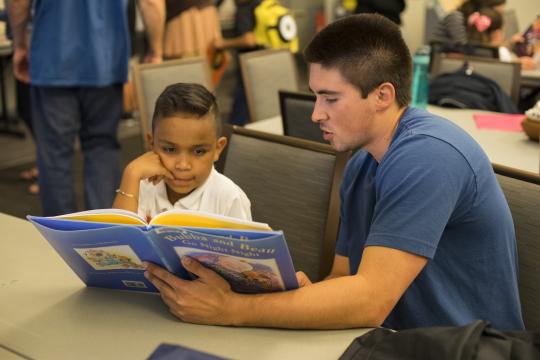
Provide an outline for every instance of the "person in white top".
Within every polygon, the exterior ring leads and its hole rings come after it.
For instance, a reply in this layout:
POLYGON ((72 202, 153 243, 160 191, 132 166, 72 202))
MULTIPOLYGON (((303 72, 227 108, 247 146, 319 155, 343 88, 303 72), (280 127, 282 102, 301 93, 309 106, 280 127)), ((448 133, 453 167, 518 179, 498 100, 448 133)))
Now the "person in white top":
POLYGON ((204 211, 251 221, 250 201, 242 190, 231 180, 216 171, 213 165, 218 159, 227 142, 226 137, 220 137, 221 125, 217 115, 218 111, 215 97, 203 86, 196 84, 179 83, 168 86, 157 99, 152 122, 152 133, 146 135, 152 149, 129 163, 124 170, 121 183, 112 207, 133 211, 149 220, 159 213, 173 208, 204 211))

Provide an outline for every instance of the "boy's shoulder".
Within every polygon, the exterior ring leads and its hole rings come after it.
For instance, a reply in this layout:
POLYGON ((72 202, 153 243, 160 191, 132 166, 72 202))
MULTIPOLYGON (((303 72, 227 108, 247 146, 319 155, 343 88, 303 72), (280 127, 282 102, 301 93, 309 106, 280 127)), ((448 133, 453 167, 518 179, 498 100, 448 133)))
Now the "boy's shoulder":
POLYGON ((244 196, 246 195, 241 188, 232 180, 226 176, 220 173, 214 168, 211 172, 209 176, 205 185, 205 191, 211 192, 220 197, 226 196, 227 197, 235 197, 240 194, 244 196))

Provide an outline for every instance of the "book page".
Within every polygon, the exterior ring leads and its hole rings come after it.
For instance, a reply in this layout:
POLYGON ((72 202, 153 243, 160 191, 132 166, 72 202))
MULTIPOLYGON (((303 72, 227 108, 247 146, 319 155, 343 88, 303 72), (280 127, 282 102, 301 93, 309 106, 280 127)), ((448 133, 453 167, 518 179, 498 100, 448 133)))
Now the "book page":
POLYGON ((123 224, 142 225, 146 225, 146 221, 133 212, 121 209, 94 209, 96 210, 91 210, 68 214, 57 216, 55 218, 81 221, 98 222, 104 223, 123 224))
POLYGON ((188 210, 174 209, 158 214, 152 219, 150 223, 152 225, 181 226, 191 227, 208 228, 238 229, 261 230, 272 230, 267 224, 229 217, 221 215, 213 214, 207 212, 188 210))

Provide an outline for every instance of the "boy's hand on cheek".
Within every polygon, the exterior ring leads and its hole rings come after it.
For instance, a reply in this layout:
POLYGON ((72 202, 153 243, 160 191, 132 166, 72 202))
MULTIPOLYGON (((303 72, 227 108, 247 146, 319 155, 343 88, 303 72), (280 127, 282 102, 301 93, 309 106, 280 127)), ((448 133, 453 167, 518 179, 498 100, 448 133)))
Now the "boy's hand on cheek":
POLYGON ((151 182, 155 184, 159 183, 163 178, 173 179, 174 177, 170 171, 164 166, 158 154, 152 151, 149 151, 134 160, 128 165, 129 171, 133 173, 139 180, 143 180, 147 179, 151 182))

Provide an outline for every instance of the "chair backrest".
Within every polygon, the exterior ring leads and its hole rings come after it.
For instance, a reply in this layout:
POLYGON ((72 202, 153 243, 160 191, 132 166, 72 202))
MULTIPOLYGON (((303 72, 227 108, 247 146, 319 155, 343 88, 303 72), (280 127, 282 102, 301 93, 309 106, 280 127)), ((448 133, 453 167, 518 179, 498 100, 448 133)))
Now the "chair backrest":
POLYGON ((151 123, 156 99, 167 86, 172 84, 181 82, 188 83, 197 83, 203 85, 212 90, 212 86, 210 78, 210 74, 207 62, 202 58, 191 58, 189 59, 184 59, 165 61, 158 64, 135 64, 133 67, 133 75, 136 88, 136 95, 141 125, 141 131, 143 139, 151 129, 151 123))
POLYGON ((297 91, 299 87, 298 72, 293 54, 288 50, 284 49, 280 50, 269 50, 264 50, 249 52, 240 55, 240 64, 249 112, 251 122, 266 119, 279 115, 278 90, 282 89, 285 90, 297 91))
POLYGON ((511 211, 515 227, 519 265, 519 289, 524 321, 527 330, 540 331, 540 175, 495 164, 493 166, 500 185, 505 195, 511 211))
POLYGON ((435 54, 445 53, 449 53, 455 56, 472 56, 482 58, 494 59, 499 60, 499 48, 495 46, 486 45, 474 43, 458 44, 448 43, 436 40, 432 40, 429 44, 430 44, 430 59, 434 59, 435 54))
POLYGON ((319 280, 325 277, 331 269, 339 222, 339 188, 345 164, 348 158, 348 154, 336 152, 328 145, 291 137, 261 132, 240 127, 227 126, 229 141, 226 151, 223 155, 222 172, 244 190, 251 202, 253 220, 267 223, 274 229, 284 231, 296 271, 303 271, 313 280, 319 280))
POLYGON ((291 136, 313 141, 324 142, 321 131, 318 125, 311 121, 311 119, 316 98, 314 94, 279 90, 279 98, 280 110, 283 127, 284 135, 291 136))
POLYGON ((431 67, 431 75, 435 76, 440 74, 453 72, 460 69, 466 61, 475 72, 496 82, 506 94, 508 94, 515 104, 517 104, 519 97, 520 72, 521 68, 520 63, 516 62, 505 62, 493 59, 465 56, 466 57, 449 56, 442 54, 434 54, 433 59, 433 63, 431 67))

